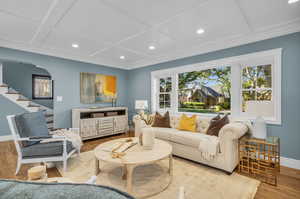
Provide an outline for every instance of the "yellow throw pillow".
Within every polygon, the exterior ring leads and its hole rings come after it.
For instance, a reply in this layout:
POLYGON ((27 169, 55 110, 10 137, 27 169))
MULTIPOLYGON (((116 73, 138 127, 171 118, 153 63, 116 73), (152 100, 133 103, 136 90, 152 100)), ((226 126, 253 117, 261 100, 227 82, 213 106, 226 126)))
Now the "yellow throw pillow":
POLYGON ((180 119, 179 124, 178 130, 184 130, 189 131, 196 132, 196 115, 194 115, 190 117, 186 116, 188 115, 182 114, 180 119))

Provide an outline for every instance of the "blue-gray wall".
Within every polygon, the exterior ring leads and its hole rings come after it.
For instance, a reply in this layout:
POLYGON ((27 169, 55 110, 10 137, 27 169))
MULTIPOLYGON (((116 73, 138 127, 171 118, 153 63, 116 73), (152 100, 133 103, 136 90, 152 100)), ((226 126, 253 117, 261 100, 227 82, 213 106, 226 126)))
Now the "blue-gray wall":
POLYGON ((1 95, 0 96, 0 136, 5 135, 9 133, 8 128, 8 126, 6 118, 7 115, 11 115, 17 113, 21 113, 27 111, 22 108, 18 106, 17 106, 12 102, 5 97, 1 95))
POLYGON ((131 111, 134 112, 134 101, 137 99, 146 99, 151 101, 151 89, 150 87, 151 71, 179 66, 223 58, 272 49, 277 48, 283 48, 282 61, 282 125, 268 125, 268 135, 279 136, 281 139, 281 151, 283 156, 300 160, 300 118, 299 114, 300 108, 300 32, 288 35, 257 42, 232 48, 217 51, 200 55, 189 57, 168 62, 131 70, 129 74, 129 78, 128 86, 129 84, 128 104, 131 111))
MULTIPOLYGON (((18 62, 29 63, 46 69, 50 74, 55 82, 54 89, 54 97, 59 96, 63 96, 63 102, 57 102, 54 98, 54 124, 56 128, 71 127, 71 109, 76 107, 103 106, 110 106, 110 103, 104 104, 80 104, 80 72, 85 72, 98 73, 117 76, 118 98, 118 105, 127 106, 127 101, 128 97, 127 94, 128 88, 127 84, 128 80, 127 77, 128 71, 120 69, 103 66, 75 61, 54 57, 16 50, 5 48, 0 48, 0 60, 12 60, 18 62)), ((6 118, 7 113, 16 114, 24 111, 1 96, 0 107, 0 135, 8 135, 10 134, 7 123, 6 118)))
MULTIPOLYGON (((29 99, 32 99, 32 76, 33 74, 40 75, 50 75, 45 69, 41 68, 39 68, 31 64, 22 63, 14 62, 3 61, 2 63, 3 67, 3 82, 8 85, 12 88, 16 90, 29 99)), ((38 100, 36 99, 32 101, 34 102, 43 105, 52 109, 53 107, 53 100, 45 99, 40 99, 38 100)))
MULTIPOLYGON (((146 99, 150 101, 151 97, 150 84, 150 75, 151 71, 156 70, 170 68, 189 64, 245 54, 249 53, 277 48, 283 48, 282 63, 282 125, 268 125, 268 134, 281 137, 281 155, 289 158, 300 159, 300 116, 299 118, 300 91, 299 87, 300 83, 300 32, 292 34, 236 47, 209 53, 145 67, 129 71, 91 64, 79 62, 37 54, 15 50, 4 48, 0 48, 0 59, 6 59, 28 63, 41 66, 48 70, 55 82, 55 96, 63 96, 63 102, 58 102, 54 101, 55 123, 55 127, 69 127, 71 124, 71 108, 77 107, 90 106, 81 104, 79 94, 79 72, 94 72, 118 76, 118 90, 119 104, 129 106, 131 115, 134 113, 134 101, 137 99, 146 99)), ((6 100, 0 97, 0 135, 4 135, 9 134, 5 117, 8 113, 16 113, 22 111, 6 100)))

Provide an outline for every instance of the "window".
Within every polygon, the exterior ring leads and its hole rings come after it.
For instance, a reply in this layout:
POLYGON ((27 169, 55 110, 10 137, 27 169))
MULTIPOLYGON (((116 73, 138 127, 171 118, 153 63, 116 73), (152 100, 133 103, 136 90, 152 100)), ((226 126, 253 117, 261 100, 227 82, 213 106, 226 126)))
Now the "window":
POLYGON ((242 87, 241 91, 242 97, 242 112, 243 112, 250 116, 256 116, 263 115, 266 117, 272 117, 274 108, 272 101, 272 64, 267 65, 251 66, 246 66, 242 68, 242 87))
POLYGON ((53 86, 52 81, 50 76, 42 75, 32 75, 32 96, 33 99, 53 99, 53 86))
POLYGON ((151 92, 152 100, 152 111, 159 111, 163 112, 167 110, 174 114, 179 114, 184 113, 189 114, 212 115, 229 113, 232 117, 246 119, 254 119, 258 116, 264 117, 268 123, 277 124, 281 124, 281 48, 272 50, 216 60, 204 63, 200 63, 173 68, 165 70, 153 71, 151 75, 151 82, 152 88, 151 92))
POLYGON ((164 78, 160 78, 159 81, 159 109, 164 109, 171 108, 171 101, 172 83, 172 79, 171 77, 168 77, 164 78))
POLYGON ((221 67, 198 71, 187 72, 178 74, 178 112, 186 112, 209 113, 230 113, 230 103, 231 97, 230 90, 231 86, 230 75, 230 67, 228 66, 226 67, 221 67))

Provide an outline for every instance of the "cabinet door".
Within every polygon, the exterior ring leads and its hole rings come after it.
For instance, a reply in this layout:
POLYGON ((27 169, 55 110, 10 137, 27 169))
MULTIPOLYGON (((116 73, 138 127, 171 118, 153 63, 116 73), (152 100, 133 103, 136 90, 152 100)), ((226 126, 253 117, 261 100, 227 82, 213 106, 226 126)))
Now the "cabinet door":
POLYGON ((98 119, 98 135, 101 136, 112 135, 113 133, 114 126, 113 125, 113 118, 100 118, 102 119, 98 119))
POLYGON ((97 134, 97 121, 93 119, 82 119, 80 122, 80 134, 82 138, 96 136, 97 134))
POLYGON ((115 134, 120 133, 126 132, 128 129, 128 118, 125 116, 120 117, 122 116, 118 117, 115 117, 114 120, 114 132, 115 134))

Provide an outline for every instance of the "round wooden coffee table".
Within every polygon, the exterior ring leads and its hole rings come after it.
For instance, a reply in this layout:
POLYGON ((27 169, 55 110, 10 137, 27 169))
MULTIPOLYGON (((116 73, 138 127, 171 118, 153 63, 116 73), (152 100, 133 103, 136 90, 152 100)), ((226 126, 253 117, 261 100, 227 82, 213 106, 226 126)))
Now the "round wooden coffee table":
MULTIPOLYGON (((114 146, 116 142, 120 142, 125 140, 129 138, 122 138, 103 143, 96 147, 94 151, 95 157, 95 175, 99 174, 100 170, 99 166, 101 161, 109 163, 119 164, 123 166, 124 177, 127 180, 126 185, 127 192, 134 195, 132 191, 132 180, 133 172, 134 168, 140 165, 150 164, 168 158, 169 160, 169 175, 171 176, 169 184, 163 190, 167 188, 171 181, 172 177, 173 164, 172 153, 172 146, 166 142, 161 140, 155 139, 155 144, 152 150, 146 150, 137 144, 126 151, 126 155, 121 158, 112 158, 111 153, 106 150, 110 146, 114 146)), ((139 138, 135 138, 131 138, 135 141, 139 138)), ((152 193, 152 196, 158 193, 152 193)))

